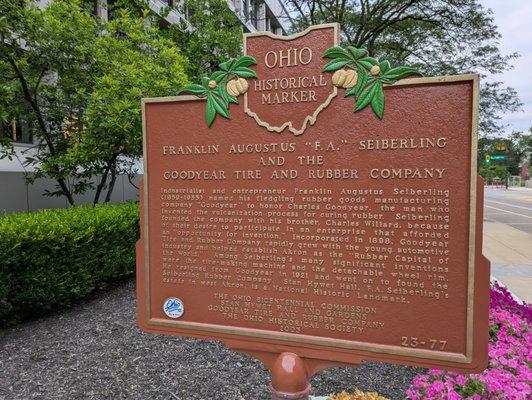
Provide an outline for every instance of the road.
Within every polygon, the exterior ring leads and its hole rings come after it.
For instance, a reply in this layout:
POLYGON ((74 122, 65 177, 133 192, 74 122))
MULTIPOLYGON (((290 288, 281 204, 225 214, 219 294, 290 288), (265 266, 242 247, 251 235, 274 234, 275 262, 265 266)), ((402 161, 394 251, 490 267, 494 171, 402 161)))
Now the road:
POLYGON ((532 189, 509 189, 511 190, 485 188, 484 215, 485 222, 496 222, 508 225, 516 229, 532 234, 532 189))
POLYGON ((491 262, 491 274, 522 300, 532 304, 532 189, 497 189, 485 188, 483 253, 491 262))

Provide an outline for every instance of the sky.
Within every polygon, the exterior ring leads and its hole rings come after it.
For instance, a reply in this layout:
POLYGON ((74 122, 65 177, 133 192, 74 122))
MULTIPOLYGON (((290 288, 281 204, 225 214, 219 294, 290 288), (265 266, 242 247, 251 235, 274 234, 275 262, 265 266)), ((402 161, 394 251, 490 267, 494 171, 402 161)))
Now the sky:
POLYGON ((508 125, 505 134, 514 131, 527 131, 532 125, 532 0, 479 0, 482 5, 492 10, 495 21, 502 36, 500 43, 500 49, 503 54, 518 52, 521 57, 511 60, 515 67, 508 72, 494 76, 493 79, 504 82, 506 86, 510 86, 517 90, 518 95, 523 104, 523 111, 504 115, 502 122, 508 125))

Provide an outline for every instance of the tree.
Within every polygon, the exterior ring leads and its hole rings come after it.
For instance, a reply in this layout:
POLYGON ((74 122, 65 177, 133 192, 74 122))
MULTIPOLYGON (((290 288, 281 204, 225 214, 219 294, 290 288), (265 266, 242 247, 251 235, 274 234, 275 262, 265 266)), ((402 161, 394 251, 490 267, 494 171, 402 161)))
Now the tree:
POLYGON ((496 179, 500 183, 506 183, 508 176, 508 170, 502 165, 484 165, 479 168, 479 173, 487 184, 493 184, 496 179))
POLYGON ((478 142, 478 162, 479 172, 491 170, 496 166, 502 168, 511 175, 518 175, 521 162, 526 160, 531 161, 532 153, 532 130, 529 130, 529 133, 518 132, 514 132, 508 137, 502 137, 480 138, 478 142), (486 156, 496 156, 499 155, 504 155, 504 159, 490 159, 488 162, 486 156))
MULTIPOLYGON (((296 17, 293 27, 296 32, 312 24, 331 22, 339 22, 342 29, 342 41, 349 43, 356 47, 365 47, 374 57, 388 59, 393 64, 415 66, 426 75, 446 75, 475 72, 484 77, 488 74, 497 74, 512 68, 511 61, 519 55, 515 54, 502 55, 496 45, 500 35, 494 22, 492 12, 482 7, 477 0, 458 1, 454 0, 286 0, 287 5, 296 17)), ((521 105, 514 88, 506 87, 500 82, 482 82, 480 105, 480 132, 486 135, 498 132, 504 127, 499 122, 502 114, 519 110, 521 105)))
MULTIPOLYGON (((0 102, 2 109, 0 116, 5 122, 23 115, 33 124, 36 140, 35 155, 24 160, 25 166, 32 166, 35 172, 26 178, 31 181, 46 176, 57 181, 56 191, 48 191, 46 195, 65 196, 71 205, 75 204, 74 196, 92 188, 96 189, 95 202, 99 201, 102 190, 108 189, 106 200, 110 198, 116 175, 128 169, 141 154, 140 98, 175 94, 187 81, 184 71, 187 63, 173 42, 163 36, 157 28, 144 24, 143 19, 135 16, 125 10, 109 22, 96 18, 83 8, 81 0, 55 0, 40 10, 36 1, 14 2, 10 0, 0 0, 0 94, 6 95, 0 102), (99 182, 92 182, 95 176, 100 176, 99 182)), ((0 156, 12 156, 12 145, 4 140, 0 156)))
POLYGON ((96 189, 94 203, 99 201, 102 190, 108 186, 105 202, 109 201, 118 174, 126 174, 130 176, 136 172, 135 166, 143 152, 142 145, 141 98, 176 95, 178 91, 188 80, 184 71, 187 65, 186 59, 180 55, 173 43, 161 34, 157 28, 147 28, 142 18, 132 18, 128 10, 120 10, 115 13, 115 17, 105 28, 111 32, 119 32, 119 35, 103 35, 98 39, 94 56, 101 65, 102 74, 94 79, 94 85, 88 100, 84 118, 85 128, 81 134, 81 139, 73 148, 72 155, 76 161, 92 172, 92 176, 100 176, 96 189))
POLYGON ((524 161, 528 161, 529 165, 532 165, 532 127, 530 127, 527 133, 521 132, 513 132, 510 136, 511 141, 514 145, 514 150, 519 159, 518 162, 524 161))
POLYGON ((189 27, 174 25, 170 26, 168 31, 171 37, 183 51, 190 61, 187 72, 192 81, 198 81, 201 76, 207 75, 218 68, 220 63, 242 54, 242 30, 240 22, 234 13, 230 11, 226 0, 185 0, 176 8, 182 13, 188 16, 189 27))
POLYGON ((117 0, 112 10, 127 9, 137 15, 149 18, 153 24, 160 25, 162 33, 175 42, 182 52, 190 61, 186 69, 187 74, 192 81, 199 81, 201 77, 207 75, 218 69, 219 64, 229 59, 238 57, 242 52, 242 29, 240 21, 230 9, 226 0, 190 0, 174 1, 172 7, 162 8, 157 14, 148 7, 149 0, 117 0), (182 16, 186 16, 186 20, 182 19, 177 23, 169 24, 165 19, 173 9, 182 16))
POLYGON ((76 110, 84 110, 86 98, 83 93, 88 84, 87 78, 94 68, 94 63, 90 56, 94 38, 97 33, 97 25, 95 20, 80 12, 73 12, 77 4, 62 2, 53 3, 43 11, 39 10, 35 3, 16 2, 0 0, 1 15, 0 28, 0 63, 1 79, 0 84, 4 90, 8 90, 13 100, 13 105, 3 103, 5 109, 4 114, 12 118, 28 113, 28 118, 35 127, 35 132, 38 139, 36 156, 27 158, 26 163, 36 166, 35 178, 47 175, 57 181, 57 191, 49 194, 65 195, 70 204, 74 203, 73 195, 83 191, 83 181, 71 188, 68 183, 69 177, 77 175, 76 166, 69 164, 65 158, 69 145, 62 132, 63 119, 76 110))

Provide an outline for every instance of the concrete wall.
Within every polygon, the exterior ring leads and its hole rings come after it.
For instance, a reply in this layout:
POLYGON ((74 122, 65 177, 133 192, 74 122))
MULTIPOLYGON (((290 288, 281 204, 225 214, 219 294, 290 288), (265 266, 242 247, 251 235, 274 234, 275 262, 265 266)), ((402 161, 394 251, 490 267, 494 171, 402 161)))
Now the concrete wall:
MULTIPOLYGON (((46 189, 51 190, 55 187, 55 181, 46 178, 37 180, 32 184, 27 184, 24 178, 24 174, 20 172, 0 172, 0 214, 14 212, 34 211, 47 208, 63 208, 69 206, 65 197, 51 197, 43 195, 46 189)), ((111 199, 111 203, 119 203, 127 201, 138 201, 138 191, 134 186, 130 184, 126 176, 120 174, 117 179, 111 199)), ((76 205, 87 204, 91 204, 94 196, 94 190, 89 190, 85 194, 75 196, 76 205)), ((139 175, 133 181, 137 186, 141 176, 139 175)), ((105 191, 100 198, 105 199, 105 191)))

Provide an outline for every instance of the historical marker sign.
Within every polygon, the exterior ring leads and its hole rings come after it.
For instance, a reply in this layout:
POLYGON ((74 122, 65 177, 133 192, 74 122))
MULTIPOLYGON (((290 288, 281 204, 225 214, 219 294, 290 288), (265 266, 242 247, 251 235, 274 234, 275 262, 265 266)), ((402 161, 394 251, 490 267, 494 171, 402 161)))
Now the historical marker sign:
POLYGON ((356 364, 365 359, 471 371, 483 370, 487 361, 488 264, 481 254, 482 194, 476 176, 476 135, 478 100, 478 79, 477 75, 401 79, 415 71, 405 67, 393 68, 368 56, 363 50, 337 47, 338 26, 325 24, 288 38, 255 33, 246 37, 246 56, 229 62, 200 85, 190 85, 188 92, 196 94, 143 101, 145 161, 142 203, 142 238, 138 245, 138 318, 141 328, 149 332, 223 339, 232 347, 256 354, 293 352, 306 359, 356 364))

